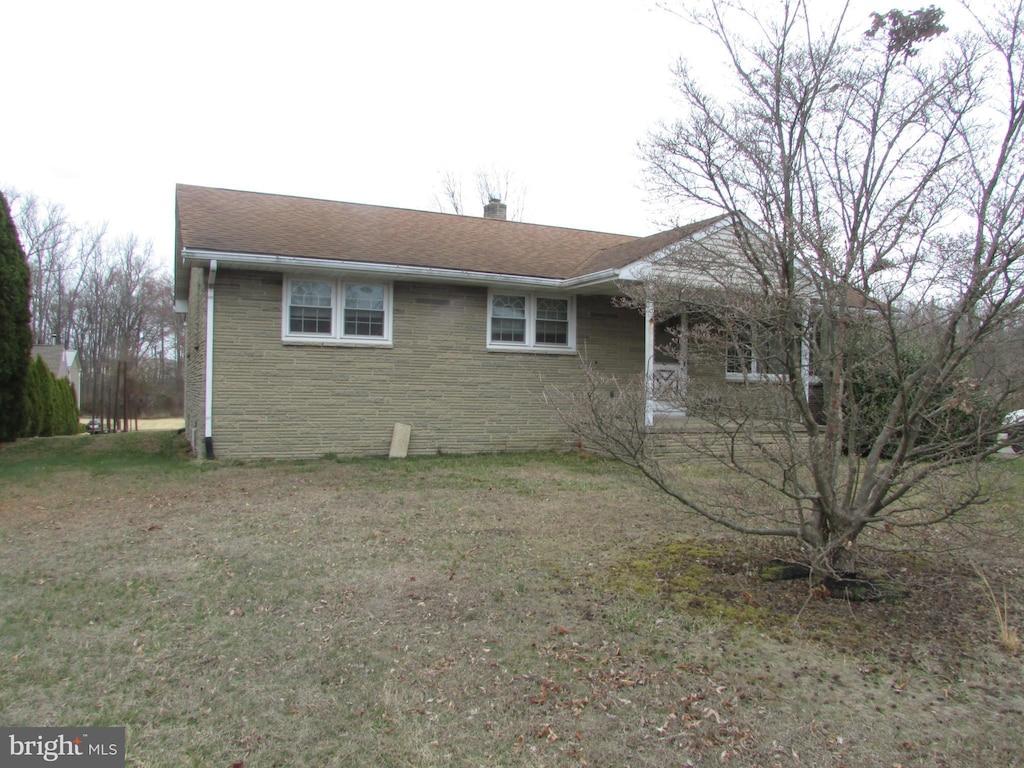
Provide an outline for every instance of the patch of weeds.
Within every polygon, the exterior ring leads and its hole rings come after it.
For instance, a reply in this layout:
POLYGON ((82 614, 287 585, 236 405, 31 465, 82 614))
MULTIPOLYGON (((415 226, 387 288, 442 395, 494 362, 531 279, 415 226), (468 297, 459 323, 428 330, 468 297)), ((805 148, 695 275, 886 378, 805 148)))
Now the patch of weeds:
POLYGON ((1009 601, 1006 589, 1003 589, 1001 602, 997 597, 986 574, 977 564, 973 564, 973 568, 980 578, 984 586, 984 593, 992 607, 997 631, 997 643, 1006 653, 1015 654, 1021 649, 1021 642, 1018 630, 1010 623, 1009 601))

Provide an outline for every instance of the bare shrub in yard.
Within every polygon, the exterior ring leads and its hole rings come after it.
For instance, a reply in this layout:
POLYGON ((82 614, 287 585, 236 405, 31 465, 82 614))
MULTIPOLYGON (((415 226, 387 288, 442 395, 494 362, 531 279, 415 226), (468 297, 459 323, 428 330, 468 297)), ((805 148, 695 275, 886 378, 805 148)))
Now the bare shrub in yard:
POLYGON ((731 100, 721 101, 682 65, 677 75, 686 116, 653 132, 644 145, 651 189, 671 207, 721 215, 715 230, 654 257, 635 281, 623 284, 624 301, 644 313, 651 326, 674 318, 677 331, 661 350, 695 370, 721 366, 714 382, 684 373, 679 386, 658 391, 658 406, 687 417, 686 429, 660 429, 652 381, 609 382, 588 368, 588 386, 560 394, 560 412, 583 441, 634 468, 681 509, 736 532, 796 540, 816 577, 856 575, 858 546, 864 533, 875 529, 894 535, 962 518, 988 499, 981 468, 1006 442, 1000 435, 1002 414, 1021 397, 1019 354, 1012 354, 1024 311, 1024 6, 1005 4, 951 40, 938 10, 878 15, 869 30, 842 10, 823 27, 809 3, 784 3, 773 20, 742 4, 710 0, 707 10, 688 13, 720 42, 733 69, 731 100), (707 494, 677 481, 665 455, 702 456, 729 471, 722 492, 707 494), (741 37, 752 17, 760 38, 741 37))

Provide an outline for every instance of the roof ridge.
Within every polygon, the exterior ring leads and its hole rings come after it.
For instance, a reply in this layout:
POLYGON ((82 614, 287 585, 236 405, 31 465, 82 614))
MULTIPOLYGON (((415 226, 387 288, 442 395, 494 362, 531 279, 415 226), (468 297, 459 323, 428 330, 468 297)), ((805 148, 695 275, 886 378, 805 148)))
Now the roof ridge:
POLYGON ((257 196, 306 202, 351 206, 372 209, 385 210, 482 222, 493 222, 493 225, 540 227, 548 229, 639 239, 641 236, 627 234, 623 233, 547 224, 510 220, 489 219, 484 217, 440 211, 435 211, 391 205, 384 205, 301 195, 190 184, 178 182, 175 186, 177 191, 184 188, 198 190, 257 196))

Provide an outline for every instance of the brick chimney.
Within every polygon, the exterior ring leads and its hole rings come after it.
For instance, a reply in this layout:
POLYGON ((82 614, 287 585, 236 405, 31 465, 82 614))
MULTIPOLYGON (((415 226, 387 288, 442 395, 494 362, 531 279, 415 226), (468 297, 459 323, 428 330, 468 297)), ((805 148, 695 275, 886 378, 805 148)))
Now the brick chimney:
POLYGON ((507 205, 501 202, 500 198, 495 197, 491 197, 488 202, 484 207, 484 218, 488 219, 503 220, 507 220, 507 205))

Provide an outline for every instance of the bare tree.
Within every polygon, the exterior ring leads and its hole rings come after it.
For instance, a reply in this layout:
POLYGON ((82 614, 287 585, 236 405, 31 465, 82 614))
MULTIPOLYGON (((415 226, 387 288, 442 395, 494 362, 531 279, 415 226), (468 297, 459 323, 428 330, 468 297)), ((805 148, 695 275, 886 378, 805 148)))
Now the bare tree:
POLYGON ((731 63, 731 89, 706 90, 684 65, 676 73, 686 117, 658 128, 643 145, 652 189, 672 205, 724 215, 720 235, 687 245, 651 264, 644 281, 624 287, 626 301, 671 328, 658 352, 688 359, 688 370, 720 366, 717 380, 694 377, 660 396, 701 426, 655 435, 647 406, 656 382, 644 381, 609 400, 608 385, 591 369, 591 389, 574 395, 564 415, 583 437, 636 469, 686 510, 741 533, 789 538, 800 543, 818 574, 854 572, 857 539, 870 528, 892 533, 954 519, 984 500, 980 463, 999 448, 1000 415, 1018 395, 1017 372, 999 347, 1018 333, 1024 297, 1024 18, 1020 0, 949 41, 938 9, 873 15, 873 25, 840 16, 820 29, 807 1, 784 0, 775 19, 725 0, 710 0, 709 9, 690 17, 717 38, 731 63), (653 442, 671 438, 727 467, 734 479, 727 487, 702 495, 676 480, 653 442), (758 38, 742 38, 737 29, 759 30, 758 38))
POLYGON ((479 198, 483 204, 496 200, 503 201, 508 207, 508 216, 510 220, 521 221, 525 204, 526 190, 510 170, 491 166, 491 169, 477 169, 475 177, 479 198))
MULTIPOLYGON (((518 181, 512 171, 493 166, 489 168, 479 168, 473 173, 473 177, 480 209, 492 200, 503 201, 508 207, 508 216, 509 220, 522 221, 526 194, 525 187, 518 181)), ((442 173, 439 193, 435 195, 435 204, 439 211, 454 213, 460 215, 473 215, 464 204, 462 177, 450 170, 442 173)))
POLYGON ((35 343, 49 344, 54 339, 63 344, 69 343, 80 290, 90 262, 97 257, 102 245, 103 229, 81 229, 70 221, 62 205, 51 202, 43 204, 33 195, 21 195, 13 192, 16 225, 22 238, 32 273, 32 329, 35 343))
POLYGON ((464 215, 465 211, 463 200, 461 177, 449 170, 444 172, 441 177, 440 184, 441 189, 435 197, 435 203, 439 211, 453 213, 457 215, 464 215))
POLYGON ((171 277, 159 269, 151 243, 142 244, 131 234, 111 243, 106 237, 105 227, 79 227, 70 220, 61 204, 40 202, 34 195, 9 192, 14 204, 15 220, 29 260, 32 277, 31 304, 34 342, 46 344, 56 338, 58 342, 79 349, 83 373, 82 406, 101 413, 119 362, 126 362, 138 380, 135 388, 140 406, 148 403, 164 412, 176 412, 180 404, 183 376, 182 321, 173 313, 171 277))

